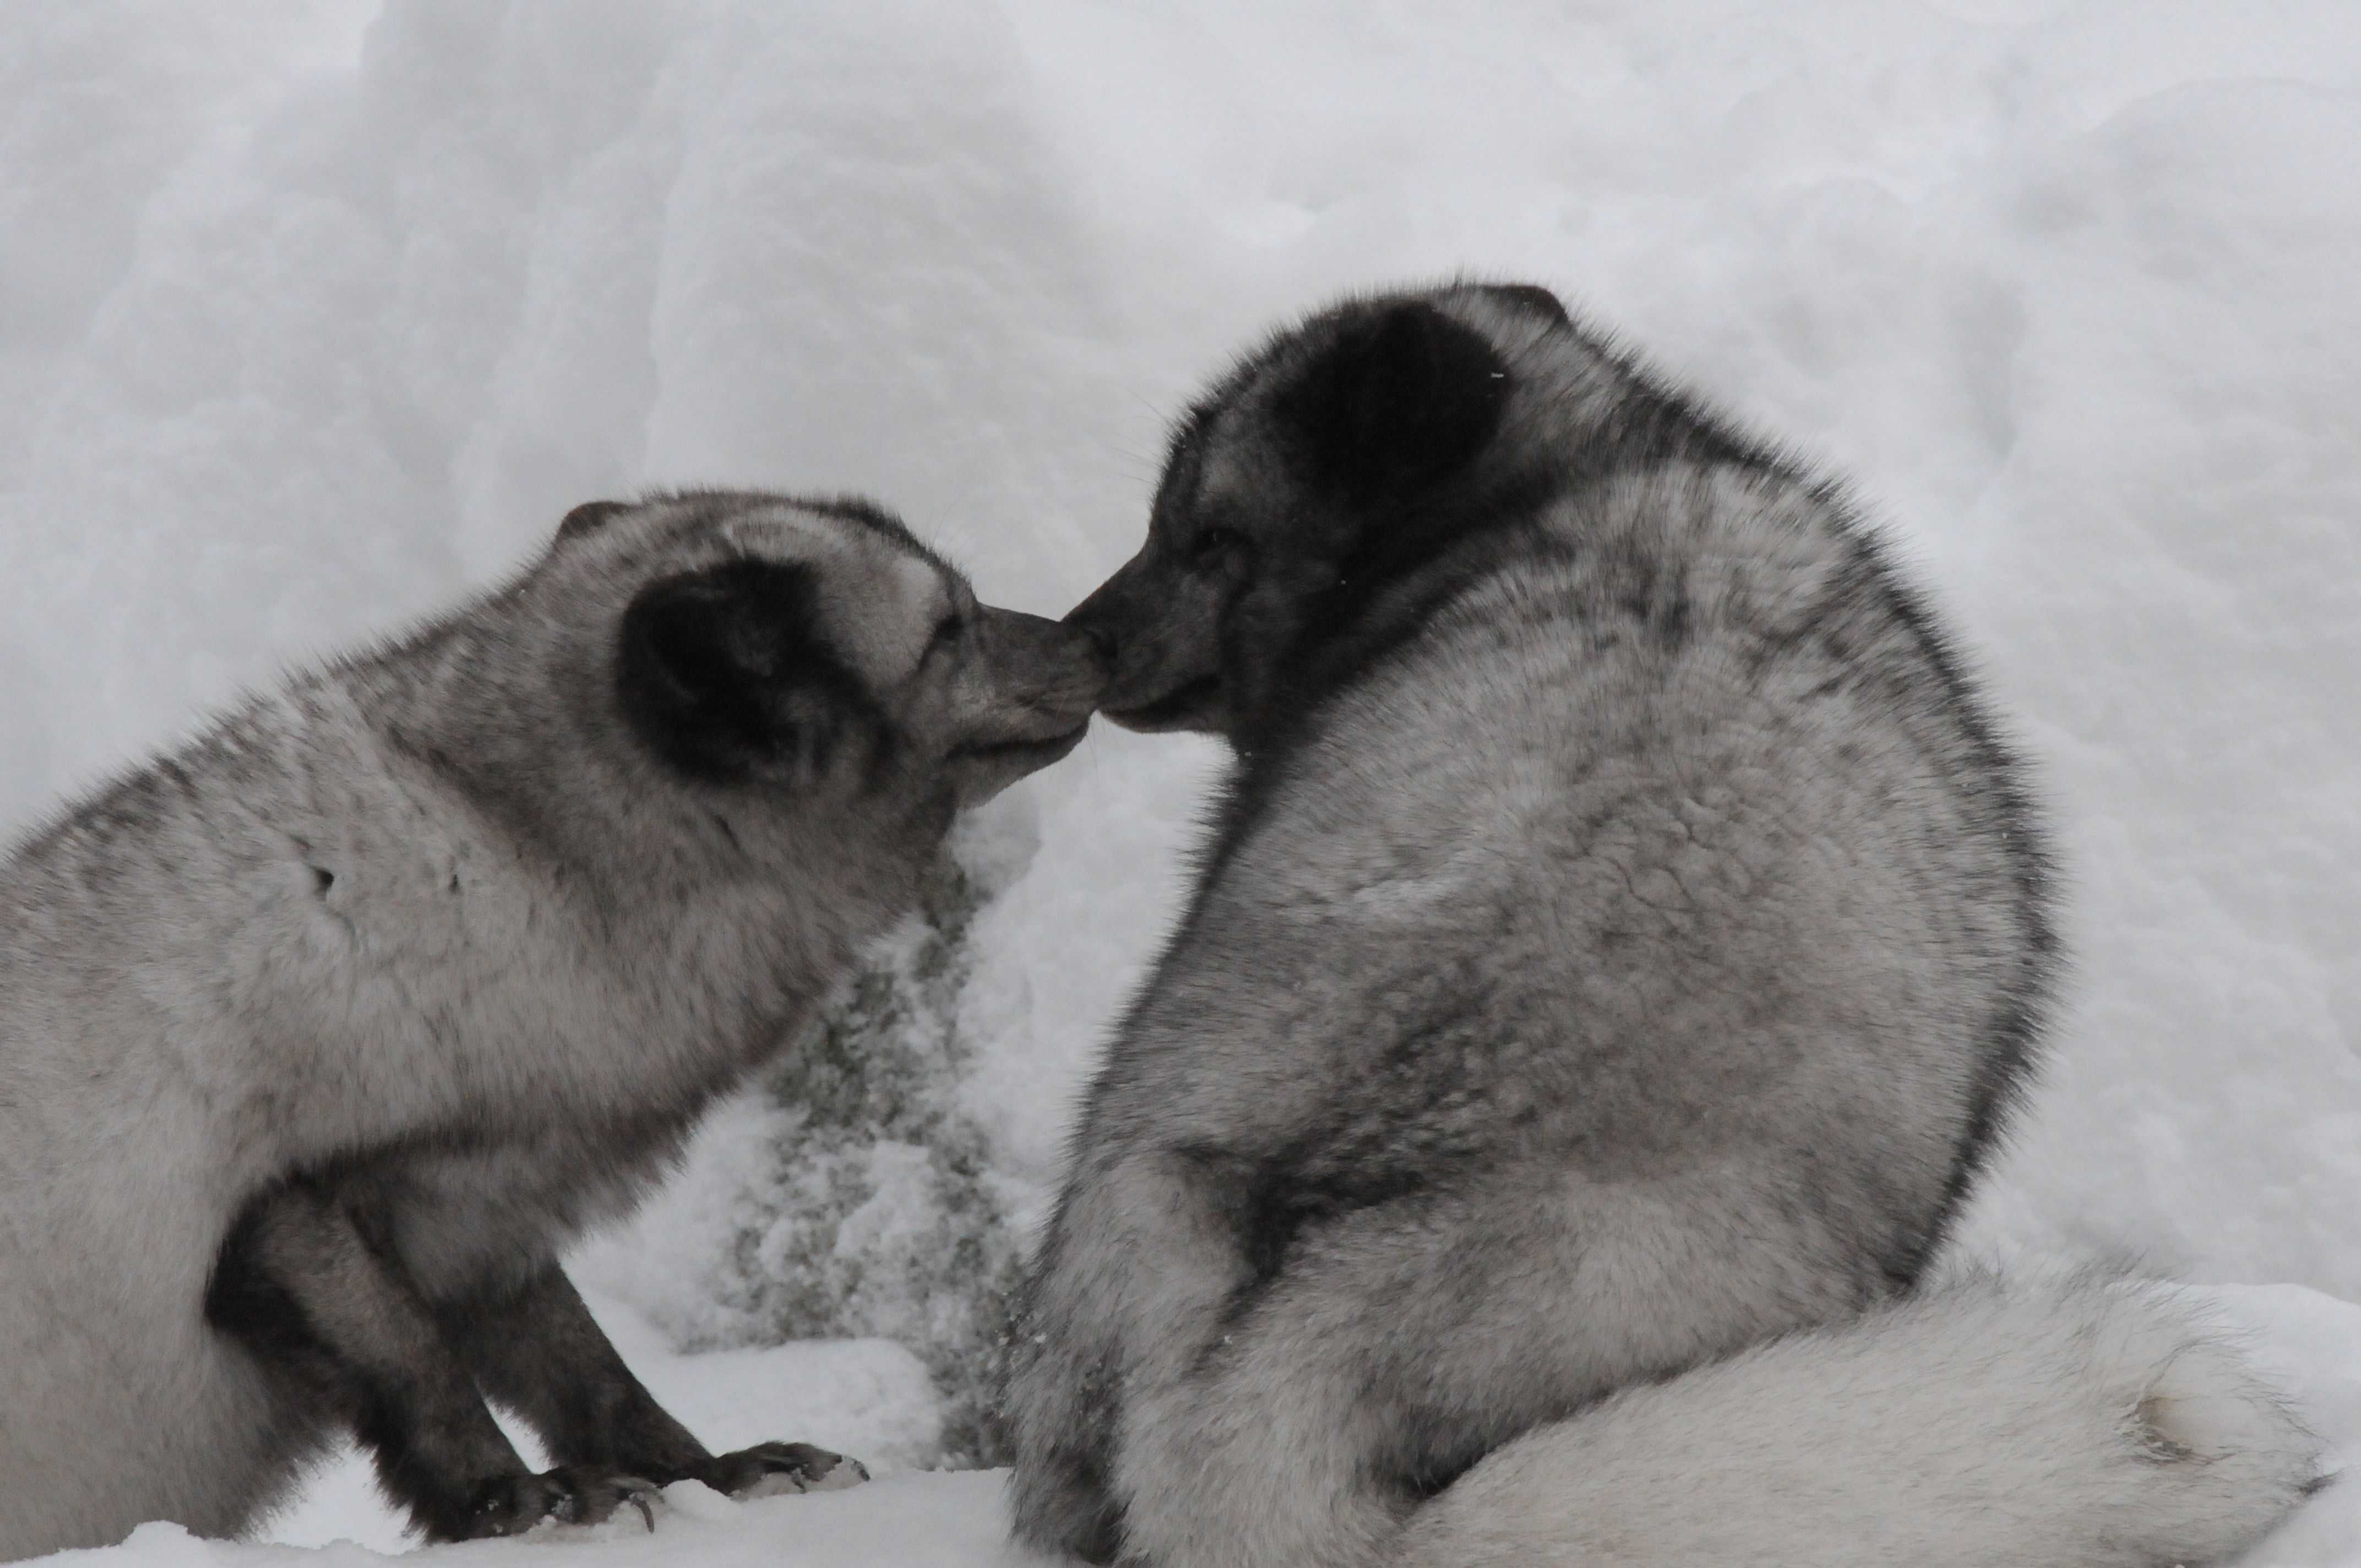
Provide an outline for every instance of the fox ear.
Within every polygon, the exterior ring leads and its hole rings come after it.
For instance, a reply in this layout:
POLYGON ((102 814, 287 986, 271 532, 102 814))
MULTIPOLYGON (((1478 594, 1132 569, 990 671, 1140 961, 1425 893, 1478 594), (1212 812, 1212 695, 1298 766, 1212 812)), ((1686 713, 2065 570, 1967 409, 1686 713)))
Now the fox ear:
POLYGON ((1436 483, 1463 468, 1489 443, 1498 427, 1509 386, 1506 365, 1484 336, 1422 301, 1399 302, 1349 323, 1277 399, 1277 412, 1308 454, 1316 481, 1358 505, 1436 483))
POLYGON ((1488 286, 1485 291, 1505 303, 1544 317, 1560 325, 1571 325, 1570 315, 1563 302, 1548 289, 1533 284, 1504 284, 1488 286))
POLYGON ((620 513, 634 510, 631 503, 610 500, 596 500, 579 505, 569 510, 560 522, 554 542, 561 544, 598 531, 620 513))
POLYGON ((864 688, 827 643, 821 632, 815 569, 806 565, 741 560, 660 580, 639 592, 622 618, 617 669, 620 704, 631 727, 660 757, 686 773, 711 781, 737 781, 755 775, 807 775, 827 767, 839 748, 861 728, 870 707, 864 688))

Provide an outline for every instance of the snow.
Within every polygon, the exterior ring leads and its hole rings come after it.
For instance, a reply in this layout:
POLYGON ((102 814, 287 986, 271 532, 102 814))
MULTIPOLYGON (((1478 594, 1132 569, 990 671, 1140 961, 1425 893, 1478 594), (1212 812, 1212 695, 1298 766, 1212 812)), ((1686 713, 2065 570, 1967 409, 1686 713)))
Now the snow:
MULTIPOLYGON (((522 560, 575 500, 686 481, 874 491, 966 564, 988 599, 1058 613, 1136 543, 1166 416, 1255 334, 1347 288, 1467 269, 1546 281, 1744 420, 1848 474, 1964 639, 2037 769, 2066 868, 2074 969, 2042 1092, 1969 1220, 1962 1246, 1999 1256, 2121 1255, 2215 1287, 2321 1428, 2360 1456, 2361 1234, 2361 12, 2340 0, 2227 8, 2203 0, 1828 0, 1773 8, 1715 0, 1395 5, 1359 0, 891 0, 772 6, 722 0, 0 0, 0 817, 17 822, 289 663, 397 625, 522 560)), ((1054 1181, 1074 1088, 1173 910, 1213 747, 1105 731, 978 824, 961 860, 981 892, 928 1036, 945 1078, 929 1132, 984 1151, 970 1191, 923 1180, 905 1132, 839 1152, 865 1183, 779 1257, 829 1248, 871 1285, 841 1292, 829 1332, 885 1333, 924 1320, 923 1279, 878 1298, 874 1266, 951 1213, 1020 1237, 1054 1181)), ((834 1441, 884 1465, 930 1463, 945 1397, 913 1351, 873 1339, 761 1347, 760 1280, 730 1273, 738 1223, 780 1185, 781 1106, 754 1098, 718 1118, 680 1186, 576 1265, 654 1387, 704 1432, 834 1441)), ((999 1551, 993 1479, 898 1470, 855 1492, 671 1513, 652 1540, 547 1546, 553 1561, 993 1563, 999 1551)), ((384 1514, 346 1469, 265 1533, 392 1547, 384 1514)), ((2257 1562, 2361 1564, 2361 1486, 2328 1492, 2257 1562)), ((201 1544, 151 1526, 107 1561, 291 1562, 293 1550, 201 1544)))
MULTIPOLYGON (((595 1564, 601 1568, 1019 1568, 1044 1562, 1006 1545, 1000 1472, 892 1475, 849 1491, 734 1503, 691 1481, 669 1486, 653 1536, 639 1522, 525 1537, 522 1541, 483 1541, 431 1549, 406 1559, 419 1564, 546 1564, 551 1568, 595 1564)), ((131 1563, 179 1568, 307 1563, 321 1568, 348 1568, 394 1560, 355 1542, 333 1542, 315 1550, 202 1541, 174 1524, 142 1525, 122 1546, 98 1551, 61 1552, 41 1562, 81 1568, 127 1568, 131 1563)))
MULTIPOLYGON (((634 1517, 596 1528, 544 1530, 525 1539, 409 1550, 404 1560, 423 1568, 514 1563, 553 1568, 726 1568, 741 1563, 775 1568, 1050 1568, 1047 1561, 1008 1544, 1002 1471, 926 1473, 881 1467, 876 1481, 844 1491, 735 1503, 691 1482, 671 1486, 652 1533, 634 1517)), ((925 1394, 924 1376, 907 1353, 871 1342, 682 1357, 666 1355, 611 1302, 599 1302, 599 1316, 653 1392, 675 1411, 722 1443, 740 1443, 784 1419, 831 1442, 895 1441, 873 1426, 877 1410, 824 1393, 815 1401, 812 1384, 892 1399, 897 1369, 908 1393, 925 1394)), ((2361 1308, 2297 1286, 2219 1287, 2197 1291, 2222 1322, 2239 1331, 2258 1367, 2290 1387, 2301 1384, 2303 1410, 2330 1446, 2332 1465, 2361 1465, 2361 1308)), ((350 1458, 319 1482, 304 1506, 275 1522, 272 1546, 199 1541, 173 1524, 145 1525, 119 1548, 57 1554, 42 1562, 78 1568, 250 1568, 302 1563, 335 1568, 385 1562, 405 1551, 399 1529, 368 1495, 366 1468, 350 1458)), ((2361 1529, 2361 1490, 2333 1487, 2245 1560, 2249 1568, 2334 1568, 2354 1563, 2361 1529)))

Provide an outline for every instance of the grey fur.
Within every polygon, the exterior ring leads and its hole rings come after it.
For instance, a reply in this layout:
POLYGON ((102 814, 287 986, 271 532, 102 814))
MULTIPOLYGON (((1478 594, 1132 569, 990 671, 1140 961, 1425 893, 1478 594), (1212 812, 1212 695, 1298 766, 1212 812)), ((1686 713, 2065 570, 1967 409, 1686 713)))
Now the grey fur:
POLYGON ((757 1489, 841 1480, 834 1454, 784 1443, 714 1459, 630 1377, 555 1263, 582 1227, 625 1212, 664 1171, 704 1107, 799 1036, 862 946, 911 905, 956 811, 1071 749, 1105 678, 1105 655, 1083 633, 976 603, 965 582, 889 516, 863 504, 704 493, 577 510, 547 555, 508 585, 388 647, 308 674, 82 802, 17 848, 0 881, 0 1559, 109 1542, 152 1518, 226 1535, 272 1502, 335 1426, 351 1425, 376 1452, 381 1478, 433 1537, 509 1532, 550 1513, 589 1519, 678 1475, 757 1489), (483 1408, 489 1393, 540 1429, 561 1469, 530 1477, 483 1408))
MULTIPOLYGON (((1118 643, 1106 711, 1120 723, 1224 733, 1242 755, 1191 906, 1092 1084, 1069 1181, 1038 1257, 1010 1387, 1017 1534, 1035 1546, 1168 1568, 1357 1568, 1391 1560, 1405 1519, 1486 1455, 1609 1394, 1887 1303, 1916 1280, 2023 1080, 2052 964, 2041 850, 2017 773, 1927 614, 1834 490, 1673 396, 1573 323, 1544 291, 1470 286, 1347 302, 1278 336, 1224 379, 1180 425, 1142 552, 1071 616, 1118 643)), ((2042 1562, 2113 1563, 2059 1510, 2042 1562)), ((1739 1520, 1744 1494, 1696 1505, 1739 1520)), ((1710 1447, 1711 1399, 1687 1419, 1710 1447)))

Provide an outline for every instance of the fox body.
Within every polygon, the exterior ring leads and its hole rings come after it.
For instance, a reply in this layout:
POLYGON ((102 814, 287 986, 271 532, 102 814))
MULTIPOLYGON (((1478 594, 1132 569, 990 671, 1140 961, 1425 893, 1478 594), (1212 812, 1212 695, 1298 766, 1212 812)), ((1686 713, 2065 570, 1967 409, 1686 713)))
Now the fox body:
MULTIPOLYGON (((1010 1387, 1018 1534, 1035 1545, 1164 1568, 1341 1568, 1389 1562, 1531 1561, 1565 1516, 1599 1503, 1582 1423, 1614 1419, 1721 1458, 1725 1493, 1692 1501, 1717 1528, 1646 1534, 1662 1486, 1612 1514, 1631 1562, 1740 1560, 1747 1514, 1778 1486, 1761 1451, 1715 1447, 1732 1386, 1675 1376, 1815 1324, 1876 1337, 1924 1270, 2026 1078, 2053 964, 2045 862, 2021 776, 1931 619, 1831 488, 1707 416, 1588 334, 1542 289, 1471 286, 1348 302, 1275 337, 1219 382, 1179 426, 1142 551, 1069 618, 1116 644, 1105 712, 1132 728, 1218 732, 1240 756, 1188 911, 1091 1085, 1070 1177, 1038 1257, 1010 1387), (1677 1541, 1739 1543, 1683 1559, 1677 1541)), ((2154 1346, 2188 1341, 2147 1298, 2064 1291, 2022 1309, 2068 1339, 2086 1321, 2154 1346)), ((2168 1508, 2103 1550, 2037 1492, 2028 1503, 2049 1563, 2174 1561, 2168 1508)), ((2283 1434, 2231 1533, 2278 1516, 2305 1469, 2301 1436, 2261 1404, 2256 1428, 2283 1434)), ((1792 1351, 1765 1364, 1795 1400, 1836 1398, 1852 1340, 1828 1355, 1792 1351)), ((2139 1375, 2090 1376, 2025 1398, 2106 1409, 2136 1448, 2140 1423, 2106 1404, 2139 1375)), ((1956 1507, 1948 1563, 2028 1562, 1956 1507)), ((2054 1368, 2058 1358, 2004 1355, 2015 1326, 1960 1302, 1954 1315, 2006 1367, 2054 1368)), ((1959 1457, 1933 1431, 1897 1464, 1939 1470, 1959 1457)), ((1892 1507, 1869 1486, 1825 1512, 1892 1507)), ((2170 1463, 2118 1467, 2169 1489, 2170 1463)))
POLYGON ((730 1490, 841 1482, 858 1468, 808 1444, 775 1443, 717 1459, 658 1407, 623 1367, 557 1266, 558 1249, 588 1224, 624 1213, 666 1168, 706 1105, 796 1038, 861 946, 908 906, 956 812, 1071 747, 1105 678, 1104 655, 1085 633, 977 604, 963 579, 873 506, 753 494, 696 493, 577 509, 546 554, 508 585, 381 649, 325 664, 63 812, 0 866, 0 1558, 107 1543, 153 1518, 222 1535, 247 1525, 337 1430, 357 1433, 388 1488, 432 1539, 507 1533, 555 1515, 594 1519, 653 1485, 692 1475, 730 1490), (559 1469, 531 1475, 489 1418, 486 1394, 519 1410, 544 1437, 559 1469))

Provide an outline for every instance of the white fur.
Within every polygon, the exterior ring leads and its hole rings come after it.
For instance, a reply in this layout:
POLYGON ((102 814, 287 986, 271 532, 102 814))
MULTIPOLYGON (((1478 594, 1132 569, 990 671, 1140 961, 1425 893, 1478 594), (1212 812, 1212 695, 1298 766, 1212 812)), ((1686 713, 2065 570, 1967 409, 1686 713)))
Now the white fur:
POLYGON ((1421 1510, 1396 1544, 1395 1568, 1502 1568, 1738 1563, 1846 1568, 2080 1568, 2217 1561, 2248 1545, 2291 1508, 2316 1475, 2316 1443, 2226 1344, 2170 1295, 2155 1288, 1975 1283, 1768 1344, 1663 1384, 1623 1390, 1590 1411, 1537 1430, 1492 1453, 1421 1510))

